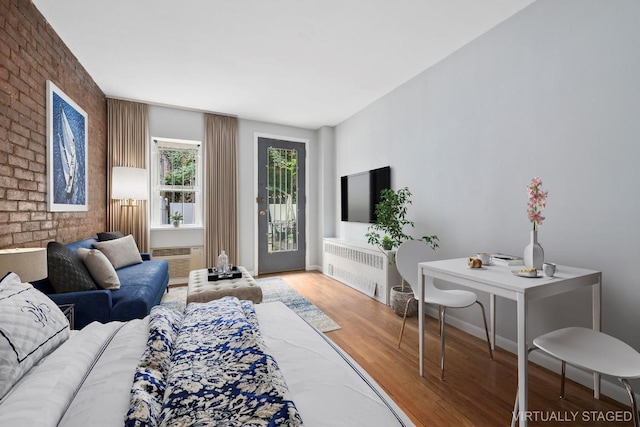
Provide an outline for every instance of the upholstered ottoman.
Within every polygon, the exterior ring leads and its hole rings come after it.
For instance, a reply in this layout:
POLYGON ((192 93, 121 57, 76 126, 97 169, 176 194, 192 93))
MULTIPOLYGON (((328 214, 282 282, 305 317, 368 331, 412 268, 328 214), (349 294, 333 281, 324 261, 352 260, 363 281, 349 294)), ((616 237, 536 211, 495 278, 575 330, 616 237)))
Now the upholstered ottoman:
POLYGON ((189 277, 187 295, 187 304, 193 302, 206 302, 226 296, 234 296, 242 300, 250 300, 256 303, 262 302, 263 295, 261 287, 257 283, 244 267, 238 266, 238 268, 242 273, 242 277, 234 279, 225 279, 214 281, 208 281, 208 269, 194 270, 190 272, 189 277))

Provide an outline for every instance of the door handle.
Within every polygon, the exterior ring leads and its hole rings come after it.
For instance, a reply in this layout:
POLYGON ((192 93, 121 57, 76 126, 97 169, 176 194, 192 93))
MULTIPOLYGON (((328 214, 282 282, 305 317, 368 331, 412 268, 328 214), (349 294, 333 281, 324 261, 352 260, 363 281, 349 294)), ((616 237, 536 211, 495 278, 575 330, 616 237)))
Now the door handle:
POLYGON ((260 216, 264 216, 266 214, 264 210, 260 210, 259 213, 260 216))

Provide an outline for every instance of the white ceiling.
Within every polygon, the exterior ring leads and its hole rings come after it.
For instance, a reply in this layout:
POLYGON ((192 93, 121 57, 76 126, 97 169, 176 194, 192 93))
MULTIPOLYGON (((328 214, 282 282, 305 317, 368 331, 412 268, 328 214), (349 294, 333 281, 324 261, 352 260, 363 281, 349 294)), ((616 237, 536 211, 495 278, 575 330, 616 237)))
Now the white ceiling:
POLYGON ((135 0, 32 0, 107 96, 222 113, 249 119, 313 129, 336 125, 533 2, 533 0, 135 0))

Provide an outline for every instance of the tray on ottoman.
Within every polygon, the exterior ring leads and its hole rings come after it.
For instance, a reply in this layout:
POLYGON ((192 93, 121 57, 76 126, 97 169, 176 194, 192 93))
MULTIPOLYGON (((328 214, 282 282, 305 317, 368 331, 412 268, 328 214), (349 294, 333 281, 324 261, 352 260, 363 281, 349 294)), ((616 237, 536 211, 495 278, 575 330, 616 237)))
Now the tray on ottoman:
POLYGON ((219 280, 232 279, 241 278, 243 274, 237 266, 231 269, 228 273, 222 273, 213 268, 208 268, 208 281, 215 281, 219 280))
POLYGON ((187 304, 193 302, 206 302, 226 296, 234 296, 243 300, 249 300, 258 303, 262 302, 262 289, 244 267, 237 266, 241 277, 220 279, 213 281, 209 281, 209 269, 194 270, 190 272, 187 293, 187 304))

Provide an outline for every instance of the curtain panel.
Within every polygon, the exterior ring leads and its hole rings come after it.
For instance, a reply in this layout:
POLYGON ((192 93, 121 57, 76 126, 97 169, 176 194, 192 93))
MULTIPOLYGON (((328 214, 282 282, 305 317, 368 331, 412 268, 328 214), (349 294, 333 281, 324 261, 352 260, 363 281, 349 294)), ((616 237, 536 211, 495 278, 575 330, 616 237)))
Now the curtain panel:
POLYGON ((124 200, 111 199, 112 189, 112 173, 113 167, 121 166, 147 169, 147 146, 149 142, 148 119, 148 109, 146 104, 107 98, 107 225, 111 231, 121 231, 126 234, 132 234, 141 252, 149 252, 148 204, 146 200, 136 200, 130 205, 124 200))
POLYGON ((205 261, 208 266, 216 266, 217 258, 221 250, 225 250, 230 263, 237 265, 239 261, 238 240, 237 185, 237 118, 233 117, 210 114, 205 114, 205 183, 204 187, 205 195, 205 261))

